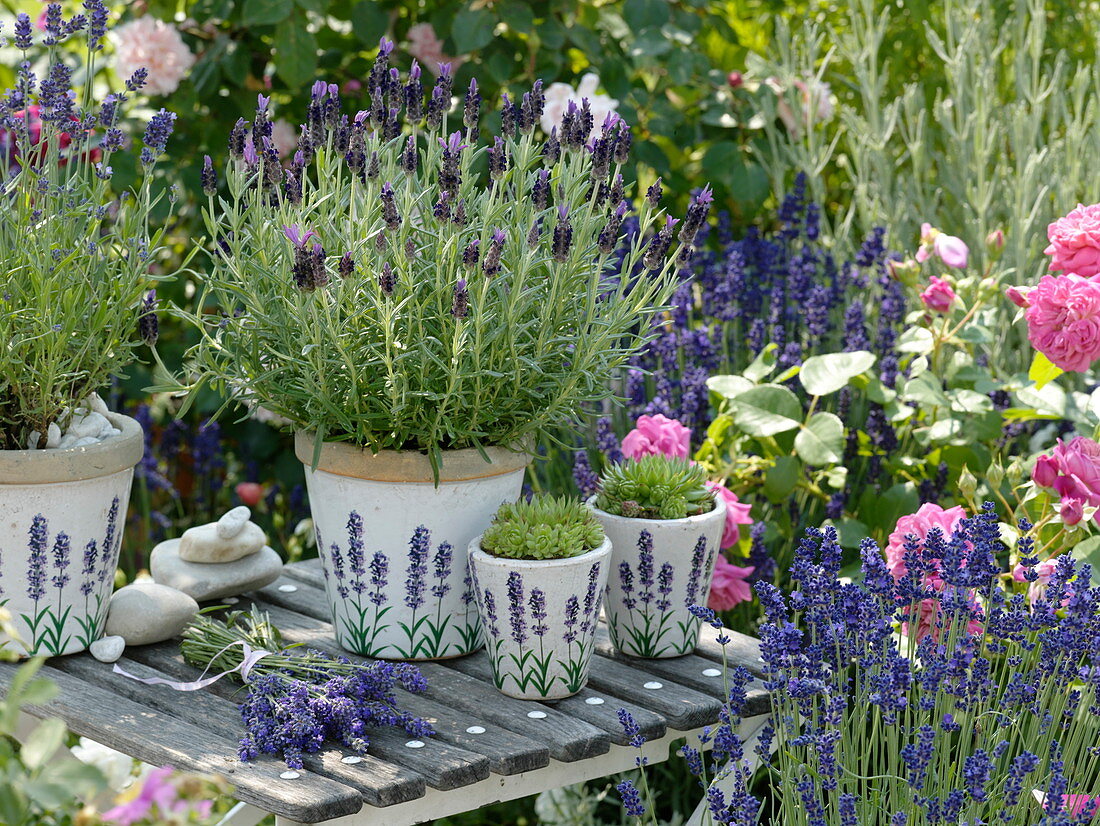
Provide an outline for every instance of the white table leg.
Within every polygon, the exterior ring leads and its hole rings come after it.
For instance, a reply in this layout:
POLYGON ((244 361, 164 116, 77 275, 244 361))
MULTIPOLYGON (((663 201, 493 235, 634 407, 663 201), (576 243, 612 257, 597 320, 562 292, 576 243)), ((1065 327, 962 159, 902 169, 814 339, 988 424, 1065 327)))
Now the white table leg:
POLYGON ((215 826, 255 826, 267 816, 266 812, 249 804, 238 802, 215 826))

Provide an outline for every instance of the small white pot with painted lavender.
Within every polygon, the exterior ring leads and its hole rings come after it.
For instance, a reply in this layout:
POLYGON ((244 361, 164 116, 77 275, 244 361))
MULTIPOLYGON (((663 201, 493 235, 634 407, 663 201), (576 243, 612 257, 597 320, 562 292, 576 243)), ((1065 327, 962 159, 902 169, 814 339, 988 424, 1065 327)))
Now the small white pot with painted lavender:
POLYGON ((479 535, 469 546, 469 555, 481 620, 497 689, 508 696, 529 700, 557 700, 576 694, 587 684, 602 599, 605 590, 612 547, 606 536, 600 547, 571 558, 531 560, 496 557, 481 550, 479 535))
POLYGON ((610 514, 597 508, 593 496, 588 502, 613 546, 605 609, 612 644, 620 651, 631 656, 647 658, 669 658, 691 653, 697 644, 700 621, 689 612, 692 605, 706 605, 717 555, 725 524, 726 504, 717 496, 714 509, 707 513, 671 520, 631 518, 610 514))
POLYGON ((345 649, 366 656, 402 660, 428 660, 461 656, 477 650, 483 643, 465 552, 471 540, 487 528, 500 505, 518 499, 529 455, 500 448, 486 448, 489 462, 475 449, 444 451, 439 484, 435 484, 428 456, 415 452, 382 451, 376 454, 349 443, 323 443, 315 470, 313 434, 296 433, 296 454, 304 465, 309 499, 337 642, 345 649))
POLYGON ((144 452, 142 427, 131 418, 111 413, 107 417, 121 433, 95 444, 64 449, 0 451, 0 605, 11 614, 17 638, 12 640, 0 633, 0 642, 21 656, 73 654, 84 650, 102 634, 113 584, 134 469, 144 452))

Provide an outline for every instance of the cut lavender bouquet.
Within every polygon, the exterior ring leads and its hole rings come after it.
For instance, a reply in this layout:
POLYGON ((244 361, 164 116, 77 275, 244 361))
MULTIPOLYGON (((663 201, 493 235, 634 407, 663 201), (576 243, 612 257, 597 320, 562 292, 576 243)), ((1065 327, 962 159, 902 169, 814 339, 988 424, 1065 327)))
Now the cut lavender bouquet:
POLYGON ((149 289, 163 231, 150 229, 152 213, 162 196, 153 184, 154 167, 169 138, 175 116, 163 109, 151 116, 138 149, 129 150, 121 119, 128 97, 144 84, 145 71, 137 71, 120 91, 96 101, 91 84, 107 32, 108 11, 101 0, 86 0, 82 12, 65 19, 60 3, 47 6, 37 35, 27 14, 17 15, 12 44, 19 57, 13 85, 0 100, 0 251, 5 265, 0 273, 0 457, 0 545, 4 553, 0 600, 12 612, 21 641, 12 645, 20 653, 66 654, 82 650, 98 637, 104 623, 134 466, 142 458, 142 430, 135 420, 110 412, 96 393, 121 374, 143 346, 154 344, 157 336, 156 293, 149 289), (140 177, 132 190, 116 186, 111 168, 133 150, 140 177), (86 42, 83 63, 76 66, 70 45, 81 38, 86 42), (42 78, 32 68, 44 56, 42 78))
POLYGON ((260 404, 296 425, 296 454, 303 461, 335 625, 342 646, 372 656, 415 659, 462 655, 479 647, 481 639, 464 559, 454 566, 440 548, 466 548, 502 502, 515 501, 535 438, 612 393, 611 376, 642 344, 651 319, 675 288, 674 267, 689 254, 709 210, 710 192, 699 193, 682 223, 663 214, 659 185, 648 192, 638 220, 652 234, 638 237, 626 254, 630 278, 607 277, 627 210, 627 185, 620 173, 633 141, 628 125, 612 116, 597 125, 587 104, 569 106, 560 131, 536 135, 545 97, 538 83, 518 101, 503 96, 500 135, 478 147, 483 106, 476 82, 469 84, 460 113, 451 114, 453 74, 444 64, 427 99, 416 63, 405 78, 389 61, 393 44, 384 39, 366 83, 372 106, 352 116, 343 113, 337 86, 316 83, 292 162, 284 169, 272 142, 270 101, 262 95, 252 123, 241 120, 231 134, 225 192, 220 194, 214 168, 205 169, 206 225, 216 249, 194 320, 203 337, 193 353, 199 384, 209 383, 247 404, 260 404), (374 552, 368 599, 362 561, 365 547, 374 552), (428 576, 429 541, 441 561, 428 576))
POLYGON ((318 752, 326 740, 333 740, 358 753, 365 753, 369 742, 368 729, 393 725, 418 738, 434 734, 430 724, 399 708, 395 688, 399 687, 411 692, 422 692, 427 686, 419 670, 411 665, 380 662, 356 663, 311 649, 288 648, 265 614, 230 612, 223 621, 200 615, 183 633, 182 652, 188 664, 215 672, 243 669, 234 673, 246 685, 247 695, 239 710, 247 732, 240 742, 239 758, 247 761, 261 754, 279 754, 291 768, 303 768, 303 755, 318 752), (249 652, 268 652, 256 660, 249 652))

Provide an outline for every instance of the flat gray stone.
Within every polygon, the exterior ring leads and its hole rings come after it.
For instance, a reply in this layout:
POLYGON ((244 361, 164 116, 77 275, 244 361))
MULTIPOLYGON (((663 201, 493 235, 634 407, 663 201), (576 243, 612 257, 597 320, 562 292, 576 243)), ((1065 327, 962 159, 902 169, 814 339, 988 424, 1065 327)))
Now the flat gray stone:
POLYGON ((259 552, 266 544, 266 536, 262 528, 251 522, 246 522, 235 536, 224 538, 219 534, 219 523, 215 522, 193 527, 185 531, 179 542, 179 556, 186 561, 200 563, 228 563, 259 552))
POLYGON ((200 602, 220 599, 224 597, 234 596, 262 588, 278 579, 283 566, 282 560, 274 550, 265 545, 259 552, 231 562, 219 563, 198 563, 185 560, 180 557, 180 540, 168 540, 155 547, 150 558, 150 569, 155 581, 179 590, 200 602))
POLYGON ((125 639, 120 636, 106 636, 91 643, 89 650, 93 657, 101 662, 108 663, 116 662, 121 656, 125 648, 125 639))
POLYGON ((105 631, 107 636, 118 636, 123 638, 127 646, 144 645, 163 641, 178 636, 198 611, 198 604, 192 597, 174 588, 154 582, 137 582, 116 591, 111 599, 105 631))

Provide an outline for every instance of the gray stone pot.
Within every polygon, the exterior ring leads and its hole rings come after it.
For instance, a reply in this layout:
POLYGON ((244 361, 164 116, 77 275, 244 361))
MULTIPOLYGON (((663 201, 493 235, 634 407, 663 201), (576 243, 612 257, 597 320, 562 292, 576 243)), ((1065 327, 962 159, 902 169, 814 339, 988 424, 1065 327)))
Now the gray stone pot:
POLYGON ((0 451, 0 603, 11 615, 19 638, 12 640, 0 634, 0 644, 7 644, 20 655, 61 655, 83 651, 101 635, 112 590, 134 468, 144 453, 143 431, 135 419, 111 413, 107 417, 122 433, 97 444, 68 449, 0 451))

